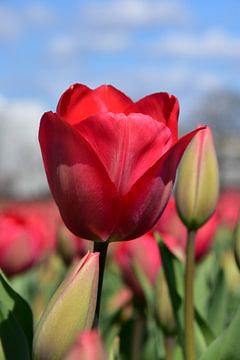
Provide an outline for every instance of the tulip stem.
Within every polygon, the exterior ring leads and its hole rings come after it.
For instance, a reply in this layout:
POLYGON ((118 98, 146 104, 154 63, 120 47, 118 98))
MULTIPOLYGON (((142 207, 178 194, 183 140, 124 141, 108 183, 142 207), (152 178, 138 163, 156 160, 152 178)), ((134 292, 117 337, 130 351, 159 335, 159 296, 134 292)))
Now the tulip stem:
POLYGON ((104 272, 106 259, 108 244, 107 242, 94 242, 94 252, 99 252, 100 256, 99 257, 99 280, 98 285, 97 298, 95 314, 93 324, 93 328, 98 328, 100 310, 101 300, 102 289, 104 272))
POLYGON ((194 315, 193 296, 194 298, 193 291, 194 267, 195 243, 195 230, 188 230, 187 249, 186 261, 185 276, 185 291, 184 306, 185 328, 185 356, 186 360, 195 360, 195 347, 194 324, 194 315))
POLYGON ((168 360, 173 360, 173 356, 174 352, 175 341, 174 337, 169 336, 165 336, 164 338, 165 354, 165 359, 168 360))

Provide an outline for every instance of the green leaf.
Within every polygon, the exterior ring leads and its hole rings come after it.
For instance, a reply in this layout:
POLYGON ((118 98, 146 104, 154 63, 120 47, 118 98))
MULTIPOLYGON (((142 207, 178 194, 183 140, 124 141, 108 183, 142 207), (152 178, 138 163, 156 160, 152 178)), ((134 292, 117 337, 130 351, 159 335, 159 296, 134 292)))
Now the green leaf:
POLYGON ((158 241, 159 248, 160 250, 163 267, 165 274, 170 296, 171 301, 173 309, 178 334, 180 343, 183 347, 184 342, 183 333, 183 329, 181 323, 180 317, 181 301, 182 303, 181 298, 178 293, 177 287, 177 283, 174 268, 174 256, 168 249, 162 241, 158 241))
POLYGON ((195 319, 198 326, 201 331, 202 334, 206 345, 209 345, 214 341, 215 337, 207 322, 206 321, 196 309, 195 310, 195 319))
POLYGON ((219 269, 219 271, 216 277, 214 286, 212 291, 212 295, 209 302, 208 313, 208 317, 209 321, 212 325, 212 329, 216 336, 220 335, 224 328, 226 318, 227 308, 228 293, 226 287, 224 273, 222 269, 219 269))
POLYGON ((23 360, 31 360, 31 353, 27 341, 27 339, 20 325, 16 319, 13 312, 6 309, 1 302, 0 311, 0 356, 1 360, 16 360, 16 358, 23 360))
MULTIPOLYGON (((179 344, 183 347, 184 332, 183 309, 184 287, 184 273, 182 264, 179 261, 168 249, 163 243, 159 243, 163 265, 169 289, 169 292, 174 312, 175 319, 177 326, 179 338, 179 344)), ((214 335, 208 324, 208 323, 196 308, 194 309, 195 315, 195 327, 196 345, 197 351, 200 355, 214 339, 214 335)))
POLYGON ((200 360, 211 360, 215 359, 220 360, 239 360, 240 348, 239 334, 240 332, 240 306, 229 327, 210 345, 201 357, 200 360))
POLYGON ((133 268, 134 274, 135 274, 137 279, 140 284, 145 296, 147 302, 150 307, 153 306, 154 306, 154 297, 153 288, 150 282, 142 269, 137 262, 133 262, 133 268))
POLYGON ((29 348, 31 353, 32 346, 33 332, 33 319, 31 310, 27 302, 14 291, 3 274, 4 273, 0 272, 0 301, 1 323, 1 332, 3 331, 6 325, 6 329, 11 329, 10 322, 14 320, 18 325, 18 328, 22 329, 22 331, 25 337, 29 348))

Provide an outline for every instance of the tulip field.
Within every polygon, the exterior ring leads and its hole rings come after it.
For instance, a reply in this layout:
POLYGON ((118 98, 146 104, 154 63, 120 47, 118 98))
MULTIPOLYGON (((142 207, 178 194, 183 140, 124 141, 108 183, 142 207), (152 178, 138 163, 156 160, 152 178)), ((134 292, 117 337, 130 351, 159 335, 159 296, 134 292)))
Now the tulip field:
POLYGON ((94 89, 81 84, 74 84, 63 93, 55 111, 45 112, 40 120, 39 131, 39 147, 51 195, 47 198, 24 201, 0 200, 0 360, 209 360, 240 360, 240 188, 223 188, 219 178, 219 168, 212 129, 204 123, 181 137, 178 133, 179 102, 175 96, 162 91, 149 95, 135 102, 124 93, 112 86, 106 84, 94 89))

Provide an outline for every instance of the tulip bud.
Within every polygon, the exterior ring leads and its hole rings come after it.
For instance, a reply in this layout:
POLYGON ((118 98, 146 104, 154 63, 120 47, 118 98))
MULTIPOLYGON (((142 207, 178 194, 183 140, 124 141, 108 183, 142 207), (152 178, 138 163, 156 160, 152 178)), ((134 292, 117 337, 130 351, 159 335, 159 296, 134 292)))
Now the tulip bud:
POLYGON ((240 217, 234 231, 234 254, 236 263, 240 271, 240 217))
POLYGON ((173 310, 169 294, 168 288, 165 277, 163 269, 160 269, 157 279, 156 286, 156 310, 159 322, 161 326, 166 334, 171 335, 176 331, 176 325, 174 317, 173 310))
POLYGON ((34 360, 61 360, 68 351, 74 342, 78 334, 82 331, 89 330, 93 323, 94 316, 96 305, 98 282, 99 268, 99 253, 90 253, 88 252, 76 267, 71 271, 57 290, 50 301, 38 324, 34 337, 33 356, 34 360))
POLYGON ((202 226, 206 222, 213 212, 216 206, 219 190, 219 178, 217 158, 212 135, 210 128, 207 127, 197 133, 195 137, 190 144, 187 149, 180 164, 176 192, 176 201, 179 214, 183 222, 189 230, 195 230, 202 226))

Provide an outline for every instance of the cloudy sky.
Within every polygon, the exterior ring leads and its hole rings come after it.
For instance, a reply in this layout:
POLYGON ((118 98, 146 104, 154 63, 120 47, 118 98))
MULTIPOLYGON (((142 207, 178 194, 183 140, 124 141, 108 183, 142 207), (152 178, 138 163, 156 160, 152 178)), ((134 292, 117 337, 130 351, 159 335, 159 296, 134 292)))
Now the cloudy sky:
MULTIPOLYGON (((110 83, 118 87, 134 99, 155 91, 167 91, 179 96, 182 110, 182 119, 191 110, 202 96, 210 91, 226 89, 240 92, 240 27, 239 23, 240 7, 240 0, 217 1, 151 0, 93 0, 71 1, 43 0, 39 1, 27 0, 0 0, 0 113, 1 119, 0 150, 5 151, 5 144, 12 143, 11 152, 8 148, 7 161, 1 158, 0 168, 5 172, 4 182, 8 181, 16 162, 27 160, 19 152, 23 148, 37 152, 37 131, 40 114, 49 109, 54 109, 61 93, 72 83, 81 82, 93 87, 103 83, 110 83)), ((35 164, 42 162, 37 154, 35 164)), ((24 180, 23 188, 27 186, 24 180)), ((39 186, 38 181, 34 186, 39 186)))

